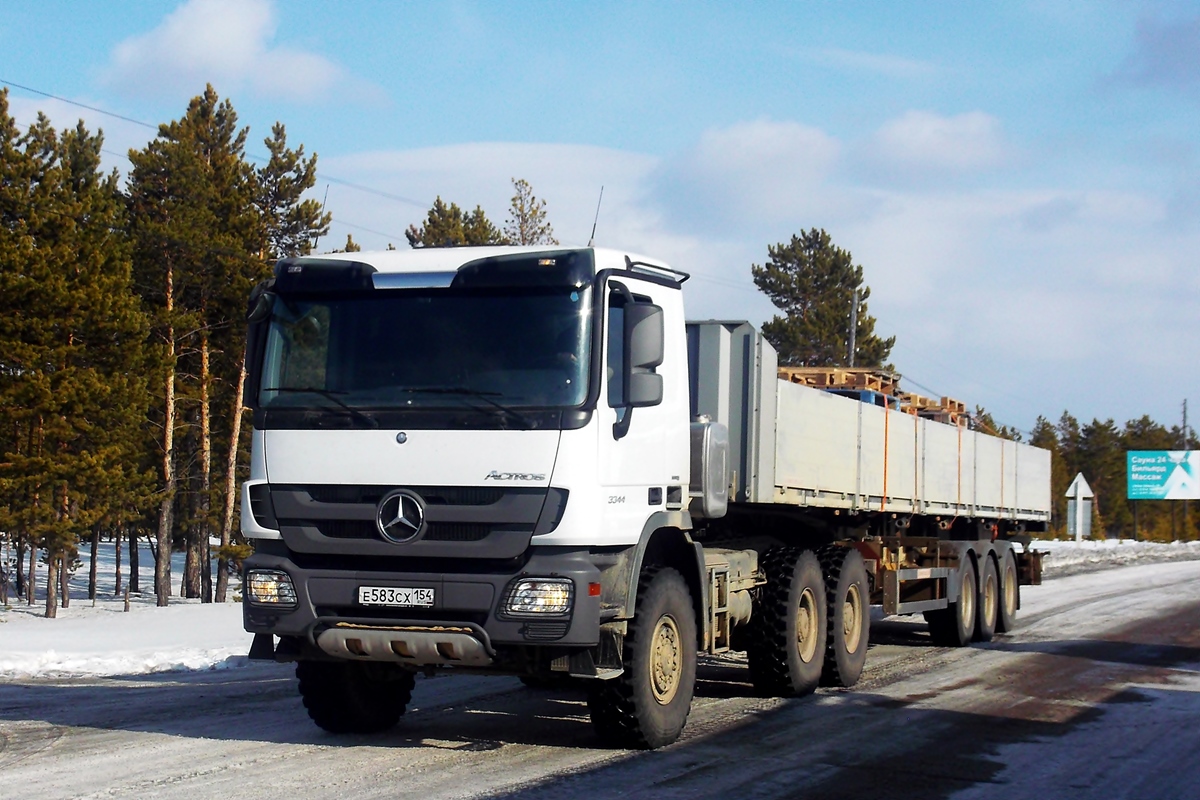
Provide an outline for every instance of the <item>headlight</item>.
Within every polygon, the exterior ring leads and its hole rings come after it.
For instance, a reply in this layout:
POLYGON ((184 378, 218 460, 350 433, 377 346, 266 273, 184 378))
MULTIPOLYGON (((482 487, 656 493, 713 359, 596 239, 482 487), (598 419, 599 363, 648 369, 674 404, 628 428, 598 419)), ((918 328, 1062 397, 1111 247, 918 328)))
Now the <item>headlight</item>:
POLYGON ((572 580, 560 578, 538 578, 536 579, 520 579, 511 584, 506 596, 503 608, 505 613, 515 615, 561 615, 571 612, 574 586, 572 580))
POLYGON ((245 581, 245 594, 252 603, 267 605, 292 606, 297 605, 297 594, 293 583, 289 575, 285 572, 273 570, 252 570, 247 575, 245 581))

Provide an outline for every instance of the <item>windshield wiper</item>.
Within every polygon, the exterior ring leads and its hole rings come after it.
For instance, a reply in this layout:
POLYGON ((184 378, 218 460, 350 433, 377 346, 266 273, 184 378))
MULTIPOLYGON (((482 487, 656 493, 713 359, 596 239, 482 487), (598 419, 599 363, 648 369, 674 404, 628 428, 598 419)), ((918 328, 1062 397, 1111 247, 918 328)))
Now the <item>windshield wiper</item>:
POLYGON ((501 393, 495 392, 489 392, 463 387, 424 387, 420 388, 404 388, 399 391, 412 393, 453 395, 471 397, 478 397, 510 418, 515 420, 527 430, 531 429, 533 425, 529 418, 513 409, 498 402, 492 398, 501 393))
POLYGON ((347 412, 354 418, 359 420, 373 428, 378 428, 379 424, 374 418, 361 411, 349 405, 336 395, 348 393, 313 387, 272 387, 261 390, 285 393, 312 393, 328 399, 347 412))

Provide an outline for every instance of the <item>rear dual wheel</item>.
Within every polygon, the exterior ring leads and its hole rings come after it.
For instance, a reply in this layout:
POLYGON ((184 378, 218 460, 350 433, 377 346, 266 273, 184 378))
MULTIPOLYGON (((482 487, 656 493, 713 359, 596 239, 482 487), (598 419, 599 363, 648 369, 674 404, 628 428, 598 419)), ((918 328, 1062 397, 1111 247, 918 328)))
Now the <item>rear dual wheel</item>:
POLYGON ((751 677, 755 689, 764 696, 794 697, 813 693, 819 684, 826 650, 827 618, 824 581, 819 560, 812 551, 798 548, 774 548, 764 553, 760 566, 767 578, 749 626, 749 646, 747 652, 751 677))
POLYGON ((850 687, 857 683, 865 664, 869 640, 870 618, 870 589, 864 561, 858 550, 836 545, 830 545, 820 549, 819 558, 825 581, 828 627, 821 685, 836 687, 850 687))
POLYGON ((1000 581, 995 559, 989 555, 985 555, 983 559, 984 565, 979 588, 979 598, 977 606, 977 616, 974 634, 974 641, 987 642, 992 640, 996 632, 1000 606, 1002 601, 1000 589, 1000 581))
POLYGON ((1004 556, 1002 569, 1000 571, 1000 600, 996 631, 1002 633, 1011 632, 1016 626, 1016 618, 1020 600, 1019 583, 1015 558, 1010 549, 1004 556))
POLYGON ((960 591, 958 601, 949 604, 947 608, 925 612, 924 616, 933 642, 941 646, 960 647, 970 643, 975 635, 978 600, 977 582, 974 563, 969 554, 964 553, 960 569, 960 591))

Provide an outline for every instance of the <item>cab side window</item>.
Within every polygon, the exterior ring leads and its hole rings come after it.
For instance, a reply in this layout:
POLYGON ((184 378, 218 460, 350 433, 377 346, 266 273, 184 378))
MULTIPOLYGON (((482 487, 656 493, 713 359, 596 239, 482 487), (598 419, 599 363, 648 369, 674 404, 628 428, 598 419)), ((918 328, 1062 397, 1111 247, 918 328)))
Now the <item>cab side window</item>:
POLYGON ((609 307, 607 317, 607 362, 606 367, 608 387, 607 393, 609 407, 620 408, 624 406, 624 311, 625 299, 620 293, 612 292, 609 298, 609 307))

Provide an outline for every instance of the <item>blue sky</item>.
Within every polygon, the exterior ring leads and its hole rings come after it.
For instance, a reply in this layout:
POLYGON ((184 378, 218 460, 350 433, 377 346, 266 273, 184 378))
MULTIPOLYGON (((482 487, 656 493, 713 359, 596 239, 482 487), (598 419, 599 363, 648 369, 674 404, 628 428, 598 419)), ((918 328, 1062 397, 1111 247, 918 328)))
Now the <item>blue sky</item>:
MULTIPOLYGON (((1196 351, 1200 328, 1200 9, 1197 3, 1077 2, 815 3, 341 3, 202 0, 147 2, 7 4, 0 18, 0 79, 154 124, 177 116, 208 81, 233 102, 258 154, 273 121, 285 122, 291 142, 316 153, 335 223, 328 247, 350 234, 365 247, 404 246, 403 233, 438 195, 503 220, 513 177, 525 177, 546 201, 558 236, 565 243, 586 243, 600 186, 605 186, 597 243, 663 257, 696 276, 685 292, 692 316, 764 320, 773 310, 750 281, 749 265, 763 261, 767 246, 809 227, 824 228, 864 266, 879 331, 899 337, 892 361, 919 391, 955 396, 1027 431, 1039 414, 1125 419, 1145 413, 1172 423, 1185 396, 1200 406, 1196 351), (376 188, 392 198, 353 189, 343 181, 376 188)), ((128 167, 120 153, 145 144, 151 130, 12 87, 11 111, 24 124, 41 108, 61 127, 81 117, 106 131, 111 167, 128 167)))

